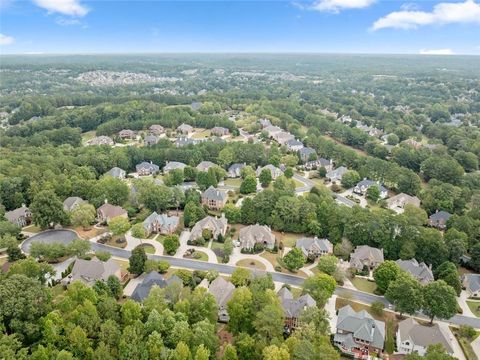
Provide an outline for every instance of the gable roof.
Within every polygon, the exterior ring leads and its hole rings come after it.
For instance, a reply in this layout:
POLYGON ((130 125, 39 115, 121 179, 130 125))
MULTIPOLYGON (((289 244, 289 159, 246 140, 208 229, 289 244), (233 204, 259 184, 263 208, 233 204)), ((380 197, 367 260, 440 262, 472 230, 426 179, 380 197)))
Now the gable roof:
POLYGON ((110 275, 111 276, 120 271, 120 267, 115 260, 111 258, 106 263, 96 259, 90 261, 81 259, 76 259, 71 273, 69 277, 72 281, 79 280, 89 285, 93 285, 97 280, 101 280, 106 281, 110 275))
POLYGON ((277 294, 280 300, 286 317, 289 318, 298 318, 305 309, 311 307, 316 307, 316 302, 309 294, 301 295, 298 299, 294 299, 292 294, 288 289, 284 287, 277 294))
POLYGON ((468 290, 473 293, 478 292, 480 289, 480 274, 475 274, 471 273, 473 274, 467 274, 463 275, 463 284, 467 290, 468 290))
POLYGON ((127 211, 121 207, 120 206, 116 206, 108 203, 105 203, 97 209, 97 212, 101 212, 105 217, 109 218, 113 218, 119 216, 126 215, 127 211))
POLYGON ((386 200, 388 206, 391 206, 398 203, 402 204, 402 206, 409 204, 419 207, 420 205, 420 200, 418 197, 409 195, 404 193, 400 193, 386 200))
POLYGON ((416 259, 404 260, 399 259, 396 262, 401 269, 409 273, 423 284, 425 284, 429 282, 434 281, 434 277, 431 269, 424 262, 418 263, 416 259))
POLYGON ((312 238, 305 237, 297 240, 295 247, 300 248, 304 254, 305 255, 307 255, 309 250, 312 251, 319 250, 323 252, 332 252, 333 250, 333 246, 331 242, 327 239, 320 239, 316 237, 312 238))
POLYGON ((208 229, 212 231, 214 237, 218 236, 218 234, 224 234, 227 228, 228 222, 226 218, 225 218, 222 213, 222 217, 218 218, 211 216, 207 216, 196 223, 193 227, 191 231, 190 238, 192 240, 199 238, 201 236, 204 229, 208 229))
POLYGON ((136 171, 146 170, 151 172, 155 172, 159 171, 159 166, 150 162, 148 162, 144 161, 139 164, 136 165, 136 171))
POLYGON ((437 212, 431 215, 430 216, 429 218, 430 220, 439 221, 443 220, 446 221, 452 216, 451 214, 445 211, 437 211, 437 212))
POLYGON ((122 169, 118 167, 114 167, 110 170, 104 174, 107 175, 114 177, 118 177, 116 178, 122 177, 125 175, 125 171, 122 169))
POLYGON ((360 187, 359 188, 363 187, 367 187, 367 188, 371 186, 378 186, 380 191, 382 192, 386 192, 387 190, 383 185, 379 184, 379 182, 364 178, 364 179, 357 183, 356 187, 360 187))
POLYGON ((187 165, 181 162, 174 161, 171 161, 167 162, 163 169, 163 171, 170 171, 176 169, 184 169, 187 165))
POLYGON ((214 297, 219 307, 226 307, 227 303, 231 298, 236 287, 230 282, 226 280, 223 277, 219 276, 209 285, 208 290, 214 297))
POLYGON ((30 212, 28 208, 24 205, 22 207, 15 209, 11 211, 6 212, 4 216, 7 220, 11 222, 15 222, 21 217, 26 217, 30 216, 30 212))
POLYGON ((196 167, 197 170, 200 171, 208 171, 209 168, 216 166, 216 164, 210 161, 201 161, 196 167))
POLYGON ((159 223, 162 228, 165 227, 177 227, 179 222, 179 217, 175 216, 169 216, 166 214, 157 214, 155 211, 147 217, 143 222, 143 224, 144 228, 148 228, 155 222, 159 223))
POLYGON ((212 186, 211 186, 201 194, 202 198, 205 198, 209 200, 220 201, 224 201, 227 197, 227 193, 224 191, 217 189, 212 186))
POLYGON ((242 246, 246 248, 253 248, 256 243, 265 243, 268 245, 275 245, 275 237, 271 230, 268 226, 256 224, 245 227, 240 230, 239 236, 239 240, 242 246))
POLYGON ((416 345, 426 348, 430 345, 441 344, 448 353, 453 354, 453 349, 449 337, 444 334, 440 326, 436 323, 431 326, 425 326, 421 325, 415 320, 409 317, 398 324, 398 335, 402 342, 409 340, 413 342, 416 345))
POLYGON ((78 197, 67 197, 63 202, 63 206, 64 210, 69 211, 71 211, 75 205, 77 205, 81 204, 85 202, 82 198, 78 197))
POLYGON ((152 271, 146 275, 142 282, 137 285, 131 296, 132 299, 139 302, 143 301, 149 294, 152 287, 156 285, 160 287, 160 288, 164 288, 172 283, 176 283, 180 282, 183 287, 183 284, 179 278, 173 275, 170 279, 166 280, 165 281, 164 277, 155 271, 152 271))
POLYGON ((362 263, 367 260, 379 263, 383 262, 384 258, 383 249, 374 248, 367 245, 356 246, 355 252, 350 255, 351 263, 356 265, 358 262, 362 263))
POLYGON ((288 140, 286 143, 287 146, 303 146, 303 143, 302 142, 298 140, 293 138, 293 139, 288 140))
POLYGON ((330 171, 326 173, 326 177, 331 178, 341 178, 348 170, 349 169, 344 166, 341 166, 336 169, 330 171))

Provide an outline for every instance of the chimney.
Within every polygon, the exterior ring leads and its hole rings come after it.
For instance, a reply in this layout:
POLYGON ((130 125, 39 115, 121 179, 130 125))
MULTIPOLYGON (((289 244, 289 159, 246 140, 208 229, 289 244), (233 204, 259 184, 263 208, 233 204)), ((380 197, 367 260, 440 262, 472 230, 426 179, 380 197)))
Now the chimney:
POLYGON ((104 204, 108 204, 108 200, 106 197, 104 200, 104 204))

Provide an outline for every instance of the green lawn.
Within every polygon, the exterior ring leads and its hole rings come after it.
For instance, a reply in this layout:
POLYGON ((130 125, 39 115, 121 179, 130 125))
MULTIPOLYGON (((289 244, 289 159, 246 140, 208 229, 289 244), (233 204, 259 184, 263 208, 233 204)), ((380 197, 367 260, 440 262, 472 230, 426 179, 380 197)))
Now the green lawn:
MULTIPOLYGON (((203 261, 208 261, 208 255, 204 252, 197 250, 195 250, 195 251, 190 258, 189 256, 188 258, 203 261)), ((184 258, 186 258, 185 255, 184 258)))
POLYGON ((210 136, 211 134, 210 130, 208 129, 203 130, 199 129, 195 129, 195 133, 191 136, 192 138, 197 139, 206 138, 210 136))
POLYGON ((358 290, 369 293, 374 294, 374 290, 376 289, 376 283, 372 281, 367 281, 369 280, 363 278, 355 277, 355 278, 351 280, 353 284, 358 290))
POLYGON ((467 304, 472 312, 473 312, 476 317, 480 317, 480 301, 468 300, 467 299, 467 304))
POLYGON ((153 254, 155 253, 155 249, 154 246, 153 246, 149 244, 142 244, 144 245, 140 245, 144 248, 145 252, 145 253, 149 254, 153 254))
POLYGON ((289 233, 284 233, 276 231, 273 231, 274 235, 275 235, 278 242, 282 242, 285 247, 294 247, 298 239, 304 237, 304 235, 303 234, 289 233))
POLYGON ((240 178, 229 178, 224 181, 225 185, 237 187, 241 187, 240 186, 242 182, 242 179, 240 178))
POLYGON ((304 185, 305 184, 293 178, 291 179, 293 180, 295 184, 295 188, 298 188, 306 186, 304 185))
POLYGON ((41 228, 34 225, 30 225, 30 226, 24 228, 21 230, 28 232, 34 233, 38 233, 42 231, 42 229, 41 228))

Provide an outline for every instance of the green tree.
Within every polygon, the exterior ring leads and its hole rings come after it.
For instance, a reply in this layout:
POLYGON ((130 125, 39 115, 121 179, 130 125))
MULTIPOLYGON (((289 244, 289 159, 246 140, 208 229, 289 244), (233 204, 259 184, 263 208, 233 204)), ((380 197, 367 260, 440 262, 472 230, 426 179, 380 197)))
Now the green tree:
POLYGON ((423 296, 421 284, 408 273, 401 272, 395 281, 391 281, 385 294, 385 298, 395 306, 396 311, 400 312, 400 316, 404 313, 412 315, 421 309, 423 304, 423 296))
POLYGON ((138 223, 134 225, 133 225, 131 229, 131 233, 133 237, 143 239, 145 239, 147 235, 145 228, 142 223, 138 223))
POLYGON ((270 170, 268 169, 262 169, 262 170, 259 176, 259 181, 264 188, 268 187, 270 184, 272 180, 272 176, 270 170))
POLYGON ((316 274, 313 276, 311 276, 306 279, 303 284, 303 294, 309 294, 317 302, 317 306, 323 306, 333 294, 336 287, 336 283, 333 277, 329 275, 325 274, 316 274))
POLYGON ((354 170, 348 170, 342 177, 341 183, 344 188, 351 188, 355 186, 360 180, 360 175, 354 170))
POLYGON ((91 224, 95 221, 96 213, 94 206, 90 204, 86 203, 82 203, 77 206, 71 211, 70 216, 71 222, 73 226, 77 227, 81 226, 85 230, 90 228, 91 224))
POLYGON ((174 234, 172 234, 165 237, 163 242, 164 248, 167 253, 167 254, 172 255, 176 252, 180 245, 178 235, 174 234))
POLYGON ((8 262, 10 262, 11 263, 25 258, 25 256, 22 252, 20 248, 16 245, 15 246, 11 246, 7 248, 8 262))
POLYGON ((194 226, 195 223, 202 219, 206 216, 205 210, 197 203, 193 201, 188 201, 184 209, 184 224, 186 227, 190 227, 194 226))
POLYGON ((144 272, 145 268, 145 263, 147 260, 147 256, 145 252, 144 247, 140 246, 138 246, 132 250, 132 254, 129 259, 129 272, 133 273, 138 275, 144 272))
POLYGON ((229 316, 228 329, 234 334, 238 334, 242 332, 250 333, 252 330, 253 318, 253 296, 251 290, 246 287, 240 287, 234 291, 232 298, 228 301, 227 306, 229 316))
POLYGON ((424 287, 424 291, 423 295, 424 299, 423 308, 424 313, 430 318, 432 324, 435 317, 443 319, 448 319, 456 314, 457 307, 456 294, 454 289, 441 279, 428 284, 424 287))
POLYGON ((446 352, 442 344, 437 344, 435 345, 430 345, 428 346, 426 354, 423 356, 421 356, 416 353, 409 354, 404 357, 405 360, 455 360, 456 358, 446 353, 446 352))
POLYGON ((117 236, 125 234, 130 228, 130 224, 129 220, 123 217, 116 217, 111 219, 108 223, 108 228, 109 230, 112 234, 117 236))
POLYGON ((446 262, 442 263, 439 267, 435 269, 434 274, 436 279, 443 280, 455 290, 458 297, 462 289, 462 285, 460 281, 460 276, 457 269, 456 265, 454 263, 446 261, 446 262))
POLYGON ((45 284, 48 279, 54 276, 56 272, 54 268, 50 265, 46 263, 38 262, 32 257, 30 257, 23 259, 19 260, 12 264, 9 270, 8 275, 10 276, 15 274, 24 275, 30 278, 37 280, 42 284, 45 284))
POLYGON ((291 179, 293 177, 294 173, 292 168, 291 167, 287 167, 289 168, 286 168, 284 172, 284 176, 288 179, 291 179))
POLYGON ((287 348, 283 346, 279 347, 275 345, 272 345, 265 347, 262 352, 263 360, 290 360, 290 355, 287 348))
POLYGON ((247 286, 250 282, 252 275, 250 271, 250 270, 243 268, 236 268, 233 272, 231 277, 231 281, 236 287, 247 286))
POLYGON ((373 276, 377 285, 377 289, 382 293, 386 292, 388 288, 390 283, 396 279, 399 274, 401 270, 397 263, 395 261, 387 260, 379 265, 373 272, 373 276))
POLYGON ((367 199, 372 200, 370 201, 376 202, 379 200, 380 196, 380 190, 378 186, 374 185, 368 188, 366 194, 367 199))
POLYGON ((319 258, 317 268, 324 273, 329 275, 333 275, 336 271, 338 262, 338 258, 332 255, 324 255, 319 258))
POLYGON ((240 193, 244 194, 248 194, 253 193, 256 191, 257 181, 255 177, 250 175, 251 176, 246 177, 241 184, 240 189, 240 193))
POLYGON ((227 343, 224 348, 223 353, 221 360, 238 360, 237 352, 235 348, 235 347, 230 344, 227 343))
POLYGON ((169 186, 173 186, 182 184, 184 180, 184 171, 181 169, 173 169, 164 177, 164 181, 165 185, 169 186))
POLYGON ((118 300, 122 295, 123 293, 123 287, 119 279, 115 276, 112 275, 108 277, 106 284, 109 290, 110 295, 116 299, 118 300))
POLYGON ((241 208, 236 206, 232 204, 226 204, 223 209, 225 216, 230 224, 236 224, 241 222, 241 208))
POLYGON ((89 241, 81 239, 75 239, 67 245, 67 254, 71 256, 81 257, 85 256, 86 253, 90 251, 91 245, 89 241))
POLYGON ((305 259, 302 252, 299 248, 295 248, 291 250, 282 258, 283 263, 287 268, 288 269, 292 271, 295 271, 301 268, 305 263, 305 259))
POLYGON ((43 229, 50 227, 52 225, 60 223, 61 224, 65 223, 67 217, 63 210, 63 206, 62 202, 58 199, 57 195, 51 190, 43 190, 38 193, 34 198, 30 206, 30 210, 32 213, 32 219, 35 224, 43 229))

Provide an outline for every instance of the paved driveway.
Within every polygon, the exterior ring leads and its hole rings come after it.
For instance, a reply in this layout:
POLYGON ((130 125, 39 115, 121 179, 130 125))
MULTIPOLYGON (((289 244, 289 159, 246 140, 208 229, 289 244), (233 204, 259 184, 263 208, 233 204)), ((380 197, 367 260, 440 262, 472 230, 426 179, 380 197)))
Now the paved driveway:
POLYGON ((61 243, 67 245, 74 240, 79 238, 78 234, 71 230, 62 229, 60 230, 51 230, 36 234, 23 241, 20 247, 23 252, 28 253, 31 245, 33 242, 50 243, 61 243))

